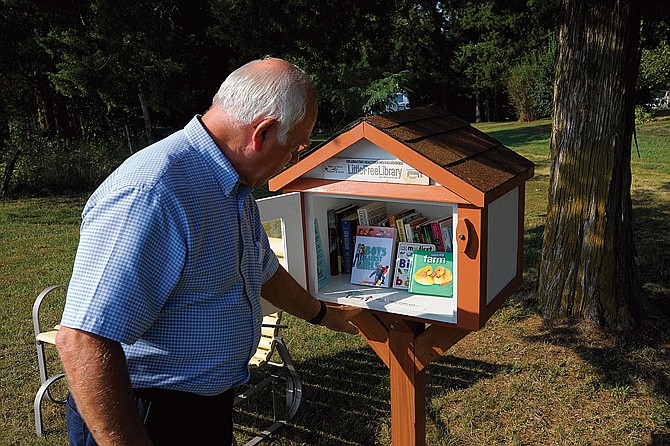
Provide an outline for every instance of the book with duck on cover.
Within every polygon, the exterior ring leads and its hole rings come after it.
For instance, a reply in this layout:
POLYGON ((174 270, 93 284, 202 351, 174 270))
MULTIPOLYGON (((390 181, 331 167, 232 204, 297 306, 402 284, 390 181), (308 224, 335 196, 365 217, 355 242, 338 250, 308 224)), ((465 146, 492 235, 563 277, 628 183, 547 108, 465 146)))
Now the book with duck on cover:
POLYGON ((409 293, 432 295, 446 297, 453 297, 453 252, 417 250, 413 254, 412 267, 409 288, 409 293))

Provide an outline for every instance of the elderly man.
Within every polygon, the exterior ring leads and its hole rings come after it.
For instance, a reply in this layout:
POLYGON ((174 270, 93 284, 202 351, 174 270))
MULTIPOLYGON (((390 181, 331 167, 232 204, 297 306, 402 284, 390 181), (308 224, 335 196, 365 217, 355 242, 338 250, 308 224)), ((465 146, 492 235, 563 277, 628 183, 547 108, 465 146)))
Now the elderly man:
POLYGON ((182 130, 132 156, 97 189, 84 208, 80 240, 57 343, 71 391, 68 401, 68 432, 71 445, 231 444, 233 388, 249 379, 247 364, 258 343, 262 318, 260 296, 289 313, 337 331, 358 333, 349 321, 361 311, 355 308, 328 308, 308 293, 279 265, 261 225, 251 188, 266 183, 307 145, 316 120, 317 104, 312 84, 302 71, 284 60, 271 58, 250 62, 229 75, 214 98, 212 106, 203 116, 196 116, 182 130))

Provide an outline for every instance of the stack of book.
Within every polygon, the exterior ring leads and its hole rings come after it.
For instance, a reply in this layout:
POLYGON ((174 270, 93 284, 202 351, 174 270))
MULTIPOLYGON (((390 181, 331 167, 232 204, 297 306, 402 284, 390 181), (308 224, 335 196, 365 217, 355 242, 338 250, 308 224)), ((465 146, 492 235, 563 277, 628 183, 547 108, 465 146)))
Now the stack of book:
POLYGON ((331 269, 331 275, 346 274, 350 274, 354 253, 354 245, 357 226, 376 226, 387 217, 386 202, 372 202, 360 207, 352 203, 328 210, 329 240, 329 254, 331 269))
POLYGON ((401 242, 407 242, 429 244, 434 244, 437 251, 445 251, 450 252, 452 249, 453 225, 453 218, 451 215, 433 219, 429 219, 413 209, 405 209, 390 215, 380 223, 380 226, 392 226, 397 228, 398 232, 398 240, 401 242))
POLYGON ((361 206, 351 203, 328 210, 329 244, 331 275, 350 274, 351 283, 379 287, 393 287, 414 293, 450 297, 454 291, 451 283, 453 271, 452 261, 453 219, 451 215, 430 219, 414 209, 404 209, 388 215, 385 202, 372 202, 361 206))

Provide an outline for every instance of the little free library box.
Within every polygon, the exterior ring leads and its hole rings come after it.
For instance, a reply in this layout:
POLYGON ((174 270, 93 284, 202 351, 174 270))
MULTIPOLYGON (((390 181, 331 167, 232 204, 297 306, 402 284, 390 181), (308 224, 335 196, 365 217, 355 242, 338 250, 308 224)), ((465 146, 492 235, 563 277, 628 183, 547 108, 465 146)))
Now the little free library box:
MULTIPOLYGON (((468 331, 480 329, 499 306, 522 283, 522 261, 525 182, 533 176, 534 164, 454 115, 435 107, 429 107, 365 117, 354 122, 323 143, 302 153, 299 161, 270 180, 270 191, 282 190, 283 194, 258 201, 263 220, 281 219, 285 261, 289 272, 316 297, 327 302, 367 308, 377 314, 400 315, 406 320, 449 326, 468 331), (415 294, 389 286, 378 287, 352 284, 350 273, 337 273, 343 255, 333 255, 333 227, 329 227, 329 212, 348 207, 360 208, 376 202, 384 202, 389 219, 410 211, 416 223, 413 235, 419 238, 420 224, 440 220, 450 225, 450 231, 443 231, 453 264, 450 296, 415 294)), ((398 241, 406 241, 407 233, 398 233, 398 241)), ((428 244, 431 240, 413 240, 428 244)))
POLYGON ((525 182, 534 175, 532 163, 457 117, 435 107, 407 110, 359 119, 323 143, 303 153, 298 162, 268 181, 271 192, 281 190, 284 194, 258 201, 262 221, 279 220, 282 232, 284 264, 295 279, 321 301, 367 308, 353 322, 390 371, 391 434, 393 445, 425 446, 426 367, 470 332, 479 329, 522 282, 522 261, 525 182), (378 221, 374 227, 362 224, 360 230, 368 236, 387 232, 405 244, 415 242, 417 250, 427 255, 424 246, 435 246, 444 262, 415 263, 410 271, 405 248, 400 251, 398 268, 393 269, 393 245, 383 245, 382 239, 368 246, 359 239, 344 237, 341 228, 356 235, 353 225, 358 209, 377 209, 386 207, 386 220, 378 221), (367 285, 353 284, 349 266, 369 268, 367 285), (414 279, 425 288, 411 285, 414 279))

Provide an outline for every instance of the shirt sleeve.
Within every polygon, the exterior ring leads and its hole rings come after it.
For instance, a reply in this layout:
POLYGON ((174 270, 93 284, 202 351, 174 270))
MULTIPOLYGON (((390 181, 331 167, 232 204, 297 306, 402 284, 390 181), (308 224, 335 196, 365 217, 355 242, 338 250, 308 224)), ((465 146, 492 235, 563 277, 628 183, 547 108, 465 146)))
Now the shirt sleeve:
POLYGON ((170 292, 177 282, 184 264, 186 247, 178 225, 166 210, 158 195, 151 189, 129 187, 109 194, 86 210, 81 226, 79 247, 76 255, 72 277, 68 289, 62 325, 86 331, 127 344, 133 344, 154 322, 170 292))

